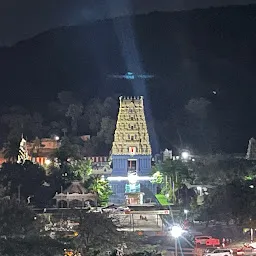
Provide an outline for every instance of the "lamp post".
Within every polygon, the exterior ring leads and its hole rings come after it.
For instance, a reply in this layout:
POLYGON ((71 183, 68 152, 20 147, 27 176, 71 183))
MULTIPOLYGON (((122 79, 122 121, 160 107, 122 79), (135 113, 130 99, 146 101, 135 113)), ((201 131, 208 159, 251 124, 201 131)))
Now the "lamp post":
POLYGON ((177 242, 179 237, 182 235, 183 231, 181 227, 177 226, 173 226, 171 230, 171 234, 173 238, 174 236, 175 242, 175 256, 178 256, 178 247, 177 242))

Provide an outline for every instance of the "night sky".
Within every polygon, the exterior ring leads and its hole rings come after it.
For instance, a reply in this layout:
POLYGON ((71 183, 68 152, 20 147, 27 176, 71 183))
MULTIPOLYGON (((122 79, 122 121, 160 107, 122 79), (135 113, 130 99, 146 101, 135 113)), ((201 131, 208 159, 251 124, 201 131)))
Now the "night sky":
MULTIPOLYGON (((44 109, 47 103, 55 99, 58 92, 65 90, 70 90, 82 95, 85 100, 94 97, 104 97, 118 94, 129 95, 149 94, 151 103, 148 100, 149 120, 154 116, 155 126, 159 135, 167 134, 167 138, 162 136, 162 147, 170 147, 174 146, 173 137, 177 137, 174 116, 179 116, 180 128, 196 124, 183 123, 180 113, 189 99, 203 97, 211 101, 209 127, 216 129, 218 149, 225 152, 245 152, 249 137, 256 136, 256 125, 254 111, 256 104, 255 98, 256 64, 254 59, 256 55, 256 37, 255 32, 256 6, 221 9, 207 7, 256 3, 252 0, 194 0, 158 1, 154 0, 132 1, 113 0, 109 1, 71 1, 63 0, 59 1, 45 0, 40 3, 30 0, 0 0, 0 62, 2 95, 0 103, 1 107, 17 104, 27 106, 31 109, 44 109), (128 72, 156 74, 154 80, 147 82, 115 81, 107 78, 109 74, 119 74, 128 72), (144 14, 140 16, 133 16, 123 19, 119 18, 131 14, 144 14), (196 8, 206 8, 202 10, 190 11, 196 8), (120 19, 108 20, 115 17, 120 19), (160 13, 149 14, 155 11, 160 13)), ((198 142, 197 138, 188 133, 191 138, 183 138, 198 142)))
POLYGON ((159 1, 153 0, 135 0, 131 1, 123 0, 66 0, 43 0, 39 1, 31 0, 0 0, 0 45, 8 45, 13 44, 19 41, 56 27, 63 26, 76 25, 88 21, 116 17, 129 14, 148 13, 156 10, 161 11, 170 11, 183 10, 197 8, 207 8, 211 6, 220 6, 256 3, 256 0, 163 0, 159 1))

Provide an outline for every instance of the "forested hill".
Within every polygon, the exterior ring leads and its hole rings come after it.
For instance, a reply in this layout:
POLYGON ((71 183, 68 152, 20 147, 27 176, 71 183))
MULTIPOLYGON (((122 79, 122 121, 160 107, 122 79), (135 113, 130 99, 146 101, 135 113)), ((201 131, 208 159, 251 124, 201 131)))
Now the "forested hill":
MULTIPOLYGON (((155 13, 104 21, 73 27, 60 28, 46 32, 28 40, 19 43, 13 47, 0 49, 0 62, 2 95, 1 104, 20 104, 24 103, 39 107, 56 97, 57 92, 64 90, 72 90, 83 96, 84 100, 97 96, 103 97, 116 94, 132 94, 132 87, 129 81, 108 79, 109 74, 127 73, 127 56, 135 54, 134 52, 123 52, 118 30, 125 29, 121 24, 131 24, 130 28, 134 30, 134 38, 139 56, 139 62, 145 72, 155 74, 156 78, 148 82, 148 87, 152 101, 153 116, 157 120, 170 119, 174 112, 178 117, 188 100, 194 97, 205 97, 211 101, 211 114, 222 144, 224 139, 228 142, 231 138, 235 138, 237 148, 245 145, 247 140, 256 130, 256 123, 251 125, 250 109, 256 109, 256 104, 252 97, 256 90, 255 83, 256 57, 256 5, 243 7, 209 8, 211 9, 171 13, 155 13), (219 91, 216 98, 212 94, 213 89, 219 91)), ((171 121, 165 126, 168 131, 173 129, 171 121)))

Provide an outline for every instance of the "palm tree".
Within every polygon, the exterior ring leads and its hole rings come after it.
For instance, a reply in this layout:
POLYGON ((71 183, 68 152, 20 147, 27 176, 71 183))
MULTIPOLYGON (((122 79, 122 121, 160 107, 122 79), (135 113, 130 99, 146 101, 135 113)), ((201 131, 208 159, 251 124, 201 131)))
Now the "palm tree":
POLYGON ((17 162, 18 157, 20 154, 20 142, 17 140, 12 140, 7 143, 6 144, 4 148, 4 158, 7 159, 8 162, 13 162, 11 163, 17 162))

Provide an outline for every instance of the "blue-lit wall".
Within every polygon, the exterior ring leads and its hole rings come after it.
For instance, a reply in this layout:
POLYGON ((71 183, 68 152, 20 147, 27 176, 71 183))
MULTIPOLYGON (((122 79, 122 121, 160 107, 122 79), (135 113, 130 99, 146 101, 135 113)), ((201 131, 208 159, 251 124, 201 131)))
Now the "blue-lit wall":
POLYGON ((127 177, 128 164, 128 160, 131 159, 136 159, 137 161, 137 175, 140 176, 149 176, 151 173, 151 155, 133 155, 135 156, 127 155, 112 155, 112 168, 113 168, 111 177, 112 176, 118 176, 127 177))
MULTIPOLYGON (((126 189, 128 184, 127 181, 109 181, 113 194, 110 196, 109 203, 118 205, 122 205, 125 204, 125 193, 131 191, 125 191, 125 187, 126 189)), ((156 184, 153 184, 149 181, 140 181, 138 185, 137 183, 137 187, 139 184, 140 190, 141 192, 145 192, 144 198, 144 202, 146 202, 149 198, 153 201, 151 202, 156 202, 155 196, 154 195, 156 194, 157 186, 156 184), (144 189, 147 188, 150 193, 150 194, 144 189)))
POLYGON ((109 199, 109 203, 119 205, 121 204, 122 206, 125 202, 125 187, 127 183, 126 181, 111 181, 109 182, 112 190, 112 194, 109 199))
MULTIPOLYGON (((118 177, 116 176, 127 177, 128 175, 128 160, 135 159, 137 160, 137 165, 136 167, 138 176, 150 176, 151 174, 151 155, 112 155, 112 172, 111 177, 118 177)), ((127 181, 112 181, 111 180, 110 185, 112 188, 113 194, 110 198, 110 202, 116 204, 124 204, 125 202, 125 186, 127 185, 127 181)), ((154 185, 149 181, 140 181, 140 184, 142 184, 146 187, 154 194, 156 193, 156 186, 154 185)))

